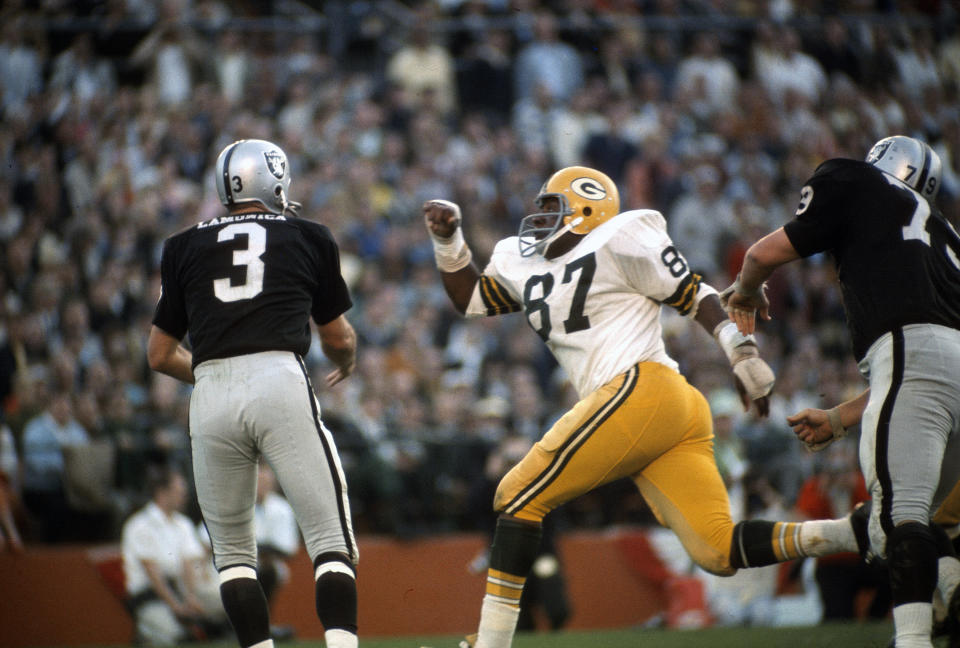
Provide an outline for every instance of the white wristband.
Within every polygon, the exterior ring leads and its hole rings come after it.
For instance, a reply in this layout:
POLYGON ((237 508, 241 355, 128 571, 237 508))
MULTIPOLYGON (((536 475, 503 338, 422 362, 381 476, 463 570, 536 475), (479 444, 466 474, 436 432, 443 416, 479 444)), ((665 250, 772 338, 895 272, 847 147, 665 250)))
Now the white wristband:
POLYGON ((441 199, 435 199, 430 202, 443 206, 453 211, 454 215, 453 219, 458 225, 451 236, 447 238, 436 236, 427 223, 427 227, 434 249, 436 265, 440 271, 448 273, 455 272, 469 265, 472 259, 472 252, 465 242, 460 224, 461 220, 460 207, 455 203, 441 199))
POLYGON ((431 239, 433 244, 436 264, 440 271, 448 273, 455 272, 469 265, 472 259, 472 253, 463 236, 461 228, 457 228, 449 238, 444 239, 431 234, 431 239))
POLYGON ((714 328, 713 335, 725 353, 731 365, 746 356, 755 356, 757 348, 756 341, 753 335, 744 335, 740 333, 735 324, 730 321, 722 321, 714 328), (738 348, 747 345, 752 347, 749 353, 744 353, 744 350, 738 348))
POLYGON ((847 435, 847 431, 842 424, 838 406, 827 410, 828 419, 830 423, 834 439, 838 439, 843 438, 847 435))

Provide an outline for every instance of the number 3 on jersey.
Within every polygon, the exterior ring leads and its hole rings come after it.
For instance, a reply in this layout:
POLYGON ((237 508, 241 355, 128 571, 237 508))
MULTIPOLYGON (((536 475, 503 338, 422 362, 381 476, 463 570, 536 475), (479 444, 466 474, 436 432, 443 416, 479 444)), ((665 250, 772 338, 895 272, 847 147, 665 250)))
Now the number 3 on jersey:
POLYGON ((218 232, 218 243, 232 240, 238 235, 246 234, 248 241, 247 248, 234 250, 233 255, 233 266, 246 266, 246 276, 244 282, 238 285, 232 285, 230 277, 213 280, 214 295, 223 302, 231 302, 252 298, 261 293, 263 289, 264 263, 260 259, 266 248, 266 228, 256 223, 232 223, 218 232))

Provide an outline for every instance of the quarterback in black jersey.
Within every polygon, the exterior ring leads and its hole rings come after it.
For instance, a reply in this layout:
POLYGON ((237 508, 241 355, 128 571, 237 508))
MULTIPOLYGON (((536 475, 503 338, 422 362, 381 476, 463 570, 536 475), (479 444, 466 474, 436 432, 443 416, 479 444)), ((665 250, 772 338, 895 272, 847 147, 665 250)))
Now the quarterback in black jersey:
POLYGON ((294 510, 315 570, 317 612, 325 628, 326 645, 335 648, 357 648, 356 547, 345 480, 332 436, 323 424, 304 360, 311 341, 310 318, 316 322, 323 351, 336 367, 325 379, 332 386, 350 374, 355 364, 356 334, 344 314, 352 303, 340 270, 338 247, 327 227, 296 217, 299 205, 286 199, 291 179, 285 154, 278 146, 263 140, 240 140, 224 148, 215 164, 218 194, 229 213, 196 225, 167 239, 161 259, 161 292, 147 346, 150 368, 195 385, 190 400, 190 432, 197 497, 210 536, 224 605, 242 647, 271 648, 268 607, 258 580, 253 515, 259 460, 269 462, 294 510), (179 343, 187 334, 192 352, 179 343))
POLYGON ((824 161, 803 187, 795 219, 750 247, 736 282, 723 293, 728 313, 744 335, 753 332, 756 314, 770 319, 762 282, 781 264, 827 251, 836 265, 855 356, 870 388, 861 395, 830 410, 805 410, 787 419, 801 439, 813 449, 822 448, 852 425, 861 422, 860 461, 873 501, 868 527, 871 552, 887 558, 890 572, 897 646, 931 646, 932 598, 937 585, 948 600, 958 589, 956 559, 944 554, 940 533, 929 519, 960 477, 960 235, 933 205, 941 177, 940 157, 926 144, 908 136, 892 136, 876 142, 864 162, 842 159, 824 161))

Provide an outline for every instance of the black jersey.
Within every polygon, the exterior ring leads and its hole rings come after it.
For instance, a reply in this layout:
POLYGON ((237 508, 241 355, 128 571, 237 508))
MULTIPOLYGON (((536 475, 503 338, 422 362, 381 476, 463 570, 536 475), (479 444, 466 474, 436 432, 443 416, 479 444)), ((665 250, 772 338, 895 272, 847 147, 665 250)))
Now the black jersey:
POLYGON ((251 213, 225 216, 202 222, 167 239, 164 245, 161 263, 161 294, 152 323, 179 340, 188 332, 195 366, 205 360, 273 350, 288 350, 304 356, 310 345, 309 317, 321 326, 335 319, 353 305, 341 274, 338 248, 328 228, 310 221, 266 213, 251 213))
POLYGON ((796 252, 805 257, 820 252, 829 252, 835 260, 855 355, 859 361, 874 341, 883 334, 903 325, 914 323, 932 323, 960 329, 960 236, 944 217, 932 209, 923 197, 903 183, 865 162, 835 158, 821 164, 803 188, 796 218, 783 227, 796 252))

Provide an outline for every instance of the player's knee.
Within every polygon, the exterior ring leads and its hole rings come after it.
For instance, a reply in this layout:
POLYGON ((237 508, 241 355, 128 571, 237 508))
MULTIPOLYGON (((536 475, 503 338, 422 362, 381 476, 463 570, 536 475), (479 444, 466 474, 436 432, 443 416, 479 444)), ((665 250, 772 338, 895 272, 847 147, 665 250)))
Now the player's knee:
POLYGON ((504 488, 502 481, 495 494, 493 504, 493 510, 499 514, 504 514, 531 522, 538 523, 542 521, 550 509, 546 507, 541 503, 535 500, 532 500, 524 504, 522 508, 511 506, 515 499, 515 493, 512 489, 504 488))
POLYGON ((738 568, 731 560, 729 548, 731 544, 730 538, 733 533, 728 533, 721 536, 725 539, 719 543, 715 542, 695 542, 691 547, 689 543, 685 543, 689 553, 694 562, 700 567, 711 574, 719 576, 731 576, 735 574, 738 568))
POLYGON ((505 510, 509 500, 501 482, 500 486, 498 487, 494 496, 493 507, 494 512, 498 513, 503 513, 505 510))
POLYGON ((927 524, 916 522, 906 522, 895 527, 890 533, 887 539, 887 556, 890 575, 891 589, 895 605, 913 602, 929 602, 937 583, 938 544, 936 537, 927 524))
POLYGON ((706 571, 714 575, 725 577, 732 576, 739 570, 731 564, 729 557, 719 553, 712 553, 709 555, 694 559, 697 565, 706 571))
POLYGON ((319 581, 324 575, 332 573, 338 573, 343 574, 355 579, 356 573, 356 569, 349 556, 345 553, 336 551, 322 553, 315 558, 313 562, 314 566, 314 573, 315 581, 319 581))

